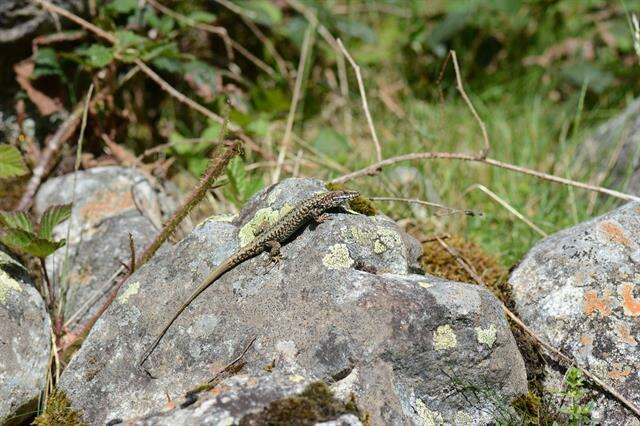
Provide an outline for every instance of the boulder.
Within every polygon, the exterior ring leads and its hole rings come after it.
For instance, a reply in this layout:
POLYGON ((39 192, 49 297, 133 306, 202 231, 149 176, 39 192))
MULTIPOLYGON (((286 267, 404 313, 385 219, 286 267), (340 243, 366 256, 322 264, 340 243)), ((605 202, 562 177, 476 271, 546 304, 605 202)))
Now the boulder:
POLYGON ((161 222, 161 213, 157 194, 145 176, 135 170, 121 167, 99 167, 47 180, 38 191, 34 201, 34 210, 39 216, 51 205, 69 203, 74 200, 71 218, 56 227, 53 233, 56 239, 66 238, 69 231, 67 246, 63 247, 47 258, 47 270, 59 275, 63 269, 65 255, 68 260, 68 287, 64 307, 65 320, 72 329, 84 324, 102 306, 114 284, 112 279, 115 272, 131 259, 129 233, 133 238, 138 253, 150 243, 157 233, 161 222), (74 186, 74 175, 77 179, 74 199, 72 194, 74 186))
MULTIPOLYGON (((510 280, 517 309, 523 321, 549 343, 575 359, 578 365, 591 371, 636 404, 640 406, 640 353, 637 348, 640 337, 640 233, 640 204, 630 203, 602 216, 553 235, 535 245, 511 275, 510 280)), ((593 416, 596 424, 623 425, 640 423, 615 401, 599 394, 593 416)))
POLYGON ((21 424, 33 417, 33 413, 37 409, 40 396, 46 385, 51 348, 51 324, 42 298, 29 278, 23 266, 9 255, 0 245, 0 424, 4 425, 21 424))
POLYGON ((320 180, 288 179, 255 195, 236 217, 212 218, 199 225, 179 244, 164 249, 131 276, 110 308, 103 314, 61 377, 60 386, 89 423, 96 424, 145 415, 163 409, 168 397, 174 400, 223 370, 251 340, 256 339, 244 356, 244 373, 256 376, 266 371, 332 383, 338 399, 354 398, 374 424, 488 424, 510 413, 509 401, 527 391, 525 368, 499 302, 485 288, 417 274, 416 266, 421 246, 384 215, 370 217, 339 210, 330 213, 332 220, 307 226, 282 248, 283 260, 273 265, 264 253, 237 266, 214 283, 182 313, 144 365, 150 375, 137 368, 137 360, 189 294, 217 265, 250 241, 267 224, 275 221, 300 201, 325 188, 320 180))

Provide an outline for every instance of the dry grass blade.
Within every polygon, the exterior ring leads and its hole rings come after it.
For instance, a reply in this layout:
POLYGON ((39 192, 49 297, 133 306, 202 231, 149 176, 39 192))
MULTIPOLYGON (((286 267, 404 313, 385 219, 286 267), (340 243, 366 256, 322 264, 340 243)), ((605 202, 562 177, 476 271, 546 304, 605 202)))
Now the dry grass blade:
POLYGON ((382 161, 382 154, 381 147, 369 109, 366 93, 361 73, 360 68, 351 56, 340 39, 336 40, 343 54, 348 60, 355 72, 363 107, 367 121, 374 143, 377 161, 382 161))
POLYGON ((301 95, 302 83, 305 73, 305 69, 310 50, 314 40, 315 27, 312 25, 307 29, 302 46, 293 94, 287 119, 286 126, 277 161, 277 165, 273 175, 273 182, 278 182, 281 174, 282 167, 291 143, 291 139, 297 106, 301 95))
POLYGON ((479 184, 474 184, 467 189, 465 193, 469 192, 474 189, 480 190, 486 194, 491 198, 502 206, 512 214, 522 221, 539 234, 543 237, 547 237, 549 235, 546 233, 525 216, 519 212, 512 206, 492 191, 483 185, 479 184))
POLYGON ((450 53, 454 67, 456 78, 457 89, 460 93, 463 99, 471 111, 474 117, 478 123, 481 129, 484 143, 484 147, 481 153, 481 157, 485 158, 488 153, 490 149, 490 144, 488 134, 486 127, 469 98, 464 89, 456 53, 455 51, 450 51, 450 53))

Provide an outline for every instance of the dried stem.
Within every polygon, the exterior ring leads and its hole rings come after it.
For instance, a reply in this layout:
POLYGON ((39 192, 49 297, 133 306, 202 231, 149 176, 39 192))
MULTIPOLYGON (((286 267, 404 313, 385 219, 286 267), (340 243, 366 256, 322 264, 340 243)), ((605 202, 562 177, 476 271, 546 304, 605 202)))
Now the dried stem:
POLYGON ((363 107, 369 128, 373 138, 377 161, 382 161, 382 154, 381 147, 373 122, 369 109, 364 85, 359 66, 356 63, 344 46, 341 40, 337 38, 337 42, 342 52, 351 65, 355 72, 361 97, 363 107))
POLYGON ((625 200, 636 201, 640 201, 640 197, 610 189, 564 178, 489 158, 480 158, 476 156, 464 153, 450 152, 424 152, 407 154, 386 159, 361 169, 344 175, 332 180, 331 183, 343 183, 359 177, 378 174, 381 168, 400 162, 416 160, 443 159, 477 162, 527 175, 533 176, 540 179, 597 192, 605 194, 625 200))
POLYGON ((306 31, 301 50, 299 63, 291 102, 286 124, 285 133, 282 140, 280 150, 277 161, 277 165, 273 175, 273 181, 278 183, 284 161, 291 142, 291 138, 295 119, 295 115, 300 97, 302 87, 302 83, 304 79, 306 63, 314 38, 315 26, 311 25, 306 31))
MULTIPOLYGON (((636 416, 640 418, 640 409, 631 401, 618 392, 617 390, 600 379, 595 375, 589 371, 581 367, 570 357, 546 342, 525 324, 510 310, 505 305, 500 302, 506 315, 542 346, 567 365, 574 366, 601 388, 614 397, 623 405, 633 412, 636 416)), ((478 284, 487 287, 487 285, 470 263, 465 260, 463 256, 447 244, 442 239, 437 238, 438 242, 445 248, 478 284)))
POLYGON ((482 212, 478 212, 471 210, 466 210, 458 209, 450 207, 440 204, 423 200, 412 198, 390 197, 367 197, 373 201, 395 201, 416 204, 447 210, 449 213, 447 214, 462 214, 470 216, 481 216, 484 214, 482 212))
POLYGON ((457 88, 479 125, 481 129, 484 143, 484 147, 480 154, 481 158, 486 158, 487 155, 490 149, 490 144, 488 135, 485 124, 481 119, 475 108, 471 102, 464 89, 462 82, 461 75, 458 63, 457 58, 456 52, 452 50, 450 53, 453 63, 456 76, 457 88))

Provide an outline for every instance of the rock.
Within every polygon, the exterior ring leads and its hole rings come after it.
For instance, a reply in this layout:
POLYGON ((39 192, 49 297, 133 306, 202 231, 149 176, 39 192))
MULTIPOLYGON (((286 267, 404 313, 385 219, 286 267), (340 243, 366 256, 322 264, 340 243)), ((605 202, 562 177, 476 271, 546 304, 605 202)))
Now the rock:
POLYGON ((353 403, 345 403, 335 399, 330 390, 322 381, 314 383, 298 375, 264 374, 257 376, 241 374, 221 382, 214 392, 207 392, 196 400, 189 398, 179 401, 179 408, 148 416, 143 419, 125 422, 137 426, 222 425, 220 424, 264 425, 267 418, 273 424, 282 424, 281 415, 286 413, 288 421, 292 423, 292 419, 304 419, 308 422, 313 421, 317 425, 344 425, 361 426, 362 422, 354 411, 353 403))
MULTIPOLYGON (((67 231, 71 225, 67 246, 63 247, 47 258, 48 271, 62 271, 66 252, 70 261, 69 284, 64 311, 66 320, 72 319, 71 326, 81 325, 94 315, 107 298, 113 285, 111 278, 121 266, 121 262, 129 263, 130 257, 129 232, 133 237, 138 253, 150 243, 157 233, 161 222, 158 196, 146 178, 136 170, 119 167, 101 167, 77 172, 76 193, 71 219, 55 227, 54 235, 58 239, 67 237, 67 231)), ((40 216, 49 205, 70 203, 72 199, 74 173, 48 180, 39 190, 34 201, 34 210, 40 216)))
POLYGON ((33 417, 32 413, 36 410, 40 395, 46 386, 51 344, 51 325, 44 302, 30 280, 23 266, 11 257, 0 246, 0 424, 19 424, 33 417))
POLYGON ((630 104, 623 113, 601 125, 594 135, 586 139, 581 150, 582 161, 586 162, 586 167, 593 168, 598 171, 596 177, 598 181, 602 181, 606 178, 611 178, 610 186, 621 186, 626 184, 625 190, 634 194, 640 194, 640 151, 638 147, 640 143, 640 99, 630 104))
MULTIPOLYGON (((640 335, 640 292, 637 288, 640 284, 640 204, 630 203, 610 213, 550 236, 536 245, 513 272, 510 278, 516 307, 524 322, 549 343, 575 359, 578 365, 588 369, 640 406, 640 356, 638 350, 640 335)), ((600 395, 595 414, 596 424, 624 425, 635 420, 630 413, 611 400, 600 395)))
MULTIPOLYGON (((10 43, 29 36, 33 36, 42 24, 46 22, 53 23, 51 19, 51 15, 47 13, 38 5, 28 0, 2 0, 0 3, 0 43, 10 43)), ((82 9, 83 4, 82 0, 53 0, 52 3, 69 10, 73 11, 77 11, 82 9)))
POLYGON ((509 400, 527 391, 525 367, 498 301, 485 288, 413 274, 421 246, 386 216, 367 216, 334 212, 330 221, 307 227, 281 249, 284 259, 273 267, 265 253, 243 263, 216 281, 178 318, 144 366, 156 379, 136 369, 136 361, 190 292, 213 268, 253 237, 266 221, 272 221, 301 200, 325 188, 319 180, 288 179, 254 196, 236 218, 209 219, 194 229, 182 242, 161 252, 129 278, 112 306, 102 315, 60 379, 60 385, 76 408, 84 410, 84 418, 94 424, 140 416, 162 409, 169 395, 174 400, 192 388, 210 379, 232 361, 254 336, 255 342, 245 355, 244 374, 259 375, 265 368, 279 374, 333 382, 337 397, 343 399, 353 393, 360 408, 371 417, 372 424, 437 424, 442 422, 475 425, 488 424, 509 411, 509 400))

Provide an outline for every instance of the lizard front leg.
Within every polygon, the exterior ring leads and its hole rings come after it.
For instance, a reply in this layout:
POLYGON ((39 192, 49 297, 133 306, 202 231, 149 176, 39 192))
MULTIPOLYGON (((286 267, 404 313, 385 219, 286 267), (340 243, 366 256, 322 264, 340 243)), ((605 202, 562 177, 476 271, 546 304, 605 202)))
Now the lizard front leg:
POLYGON ((269 259, 267 265, 273 263, 274 265, 283 259, 283 255, 281 253, 281 245, 277 240, 266 241, 266 245, 268 249, 269 259))

